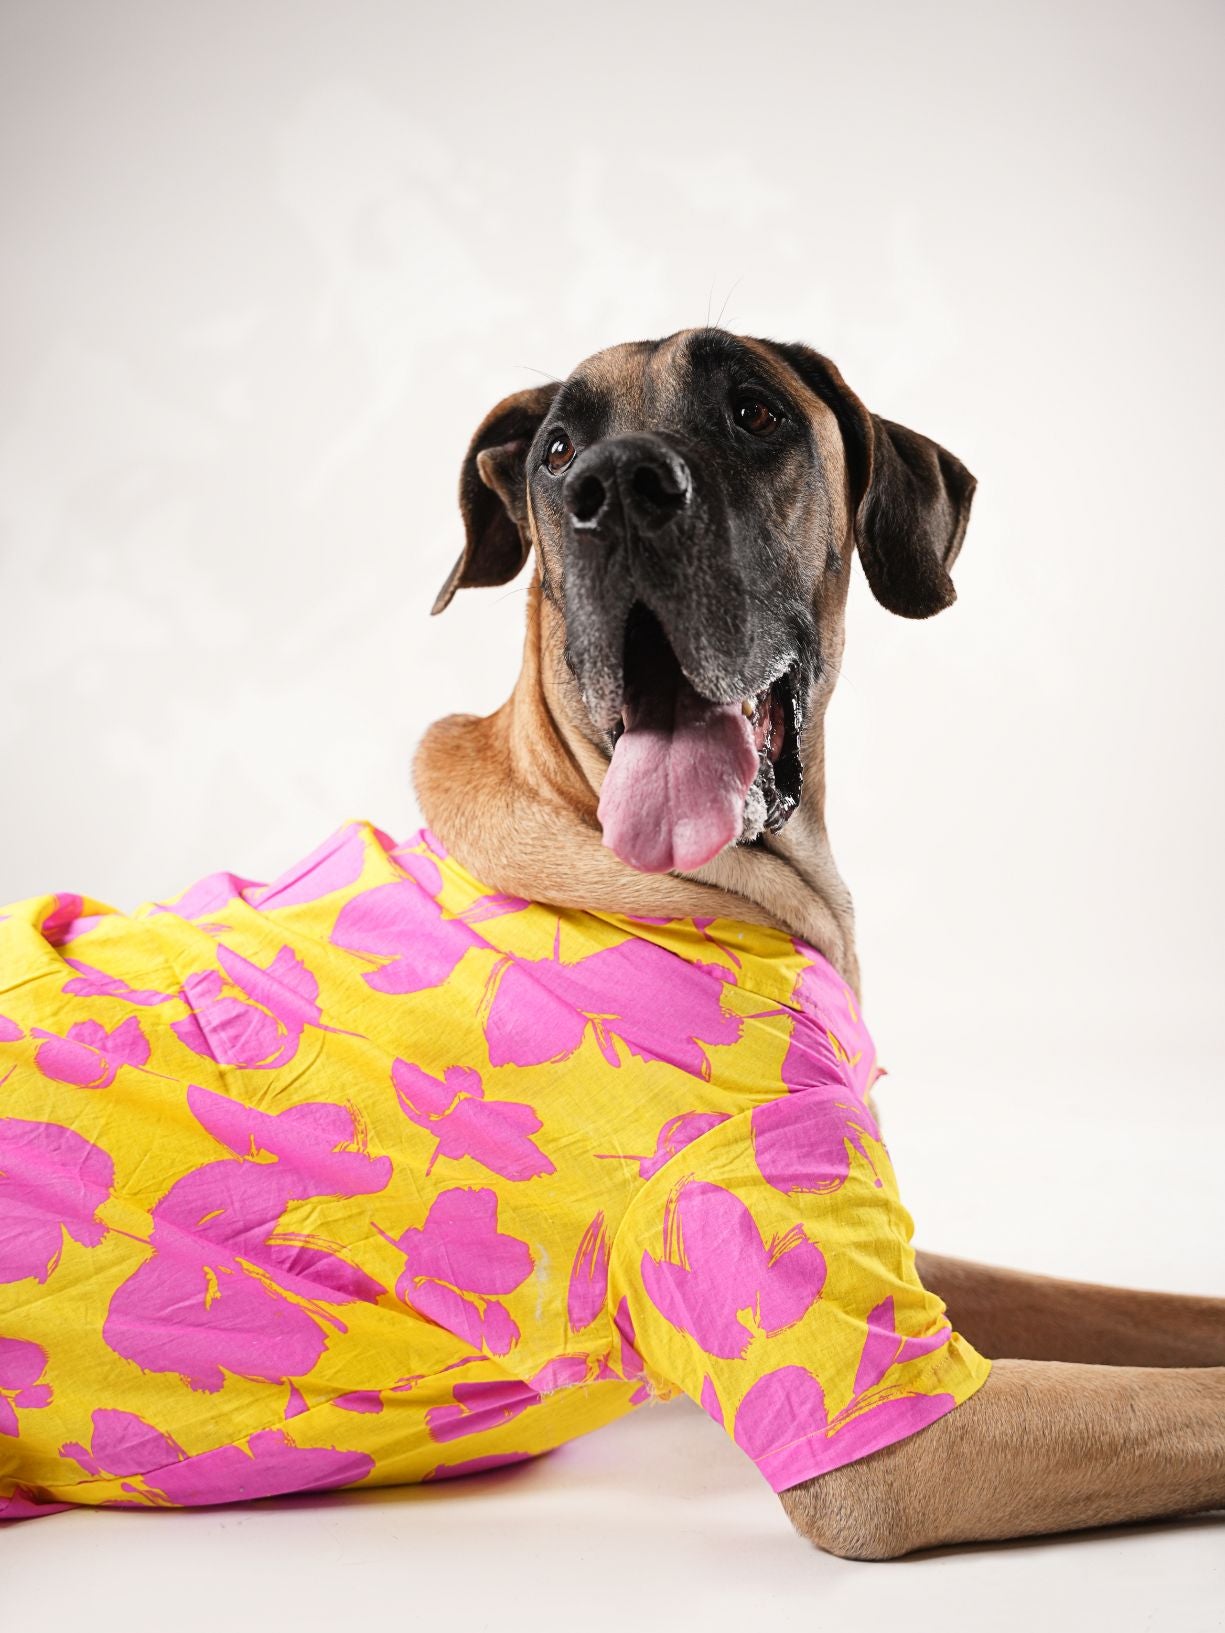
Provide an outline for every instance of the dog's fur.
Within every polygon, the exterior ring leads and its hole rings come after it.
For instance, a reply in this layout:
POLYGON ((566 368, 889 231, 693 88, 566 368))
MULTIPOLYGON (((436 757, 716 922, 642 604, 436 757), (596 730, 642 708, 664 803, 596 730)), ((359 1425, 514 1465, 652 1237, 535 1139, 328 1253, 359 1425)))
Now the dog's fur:
MULTIPOLYGON (((927 439, 869 414, 829 362, 810 350, 699 330, 598 353, 564 382, 533 388, 503 400, 475 432, 459 487, 468 541, 434 608, 440 611, 459 587, 507 583, 534 554, 523 667, 511 698, 491 717, 451 716, 429 729, 415 763, 416 786, 429 824, 467 867, 493 888, 574 907, 643 915, 722 915, 782 927, 812 943, 859 990, 851 900, 832 859, 824 822, 823 718, 840 661, 851 555, 858 553, 875 596, 894 612, 924 618, 954 600, 949 572, 964 536, 975 481, 958 461, 927 439), (761 825, 691 874, 635 872, 604 847, 596 809, 612 746, 627 620, 636 600, 657 616, 694 687, 720 701, 760 691, 783 658, 793 659, 803 686, 803 796, 786 825, 761 825), (585 471, 618 486, 617 450, 631 441, 689 468, 693 502, 664 526, 665 550, 646 551, 624 514, 582 533, 574 495, 585 471), (728 417, 727 404, 750 390, 781 406, 785 436, 754 447, 728 417), (549 440, 564 430, 580 450, 562 481, 541 462, 549 440)), ((919 1254, 922 1279, 948 1302, 953 1323, 996 1365, 980 1392, 950 1415, 896 1445, 783 1493, 783 1504, 801 1534, 844 1557, 882 1559, 936 1544, 1011 1537, 1225 1506, 1225 1302, 1085 1286, 919 1254)))

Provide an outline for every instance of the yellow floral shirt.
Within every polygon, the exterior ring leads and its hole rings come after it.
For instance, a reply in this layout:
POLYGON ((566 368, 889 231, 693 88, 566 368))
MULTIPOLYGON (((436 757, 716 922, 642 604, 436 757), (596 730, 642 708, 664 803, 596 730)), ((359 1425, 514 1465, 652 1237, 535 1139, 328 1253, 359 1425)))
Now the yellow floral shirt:
POLYGON ((700 1403, 780 1490, 874 1451, 929 1424, 975 1392, 989 1371, 916 1278, 908 1217, 867 1101, 875 1055, 852 995, 818 952, 780 933, 728 920, 644 920, 558 909, 487 892, 425 831, 399 847, 369 824, 351 823, 269 887, 222 873, 128 917, 75 894, 34 898, 0 913, 0 1518, 26 1518, 66 1504, 197 1505, 317 1488, 435 1479, 532 1457, 646 1402, 682 1391, 700 1403))

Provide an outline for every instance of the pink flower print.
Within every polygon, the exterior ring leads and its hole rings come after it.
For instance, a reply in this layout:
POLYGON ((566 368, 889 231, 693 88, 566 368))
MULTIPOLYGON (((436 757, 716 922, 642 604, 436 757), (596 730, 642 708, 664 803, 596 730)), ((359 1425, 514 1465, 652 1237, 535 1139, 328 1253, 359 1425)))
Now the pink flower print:
POLYGON ((380 964, 362 978, 375 991, 392 994, 416 993, 443 984, 469 949, 482 944, 477 936, 455 920, 445 921, 439 903, 413 879, 402 879, 368 889, 351 898, 338 915, 330 940, 336 945, 380 964))
POLYGON ((705 962, 694 957, 687 960, 699 968, 705 968, 731 985, 738 984, 739 977, 737 973, 743 969, 742 960, 727 941, 710 933, 711 928, 718 920, 713 916, 672 917, 634 914, 625 916, 631 923, 663 928, 677 926, 683 935, 690 929, 722 957, 705 962), (730 969, 723 959, 730 960, 730 969))
POLYGON ((186 920, 196 920, 215 913, 236 899, 240 899, 247 888, 259 888, 257 883, 229 872, 215 872, 198 881, 171 903, 153 903, 151 914, 169 913, 186 920))
POLYGON ((408 848, 391 852, 392 857, 401 872, 419 885, 426 894, 436 899, 442 890, 442 875, 436 861, 423 851, 408 848))
POLYGON ((793 1365, 775 1369, 757 1380, 746 1393, 736 1414, 734 1429, 735 1443, 759 1464, 781 1447, 828 1428, 828 1420, 824 1392, 818 1379, 803 1367, 793 1365))
POLYGON ((795 1093, 810 1089, 832 1089, 845 1093, 851 1092, 852 1086, 831 1042, 829 1031, 819 1019, 807 1013, 799 1013, 794 1016, 791 1034, 781 1070, 782 1081, 788 1090, 795 1093))
POLYGON ((951 1329, 947 1321, 931 1333, 909 1338, 895 1330, 894 1300, 890 1296, 873 1308, 867 1319, 868 1330, 854 1384, 854 1395, 858 1398, 880 1383, 892 1367, 927 1354, 944 1346, 951 1336, 951 1329))
POLYGON ((75 1461, 92 1476, 124 1477, 142 1474, 182 1458, 183 1451, 172 1438, 134 1414, 114 1409, 98 1409, 92 1415, 92 1431, 90 1447, 71 1441, 59 1447, 61 1454, 75 1461))
POLYGON ((598 1154, 601 1160, 626 1160, 639 1162, 639 1177, 643 1179, 651 1178, 683 1149, 711 1129, 728 1120, 728 1114, 724 1113, 694 1111, 674 1116, 663 1124, 657 1136, 655 1150, 650 1156, 622 1156, 610 1154, 598 1154))
POLYGON ((817 1378, 800 1366, 785 1366, 764 1375, 746 1393, 735 1416, 734 1440, 756 1463, 776 1491, 854 1461, 912 1434, 945 1414, 956 1403, 952 1394, 907 1395, 894 1391, 854 1398, 847 1408, 828 1418, 824 1393, 817 1378))
MULTIPOLYGON (((420 847, 428 851, 440 860, 447 860, 450 854, 446 846, 436 834, 428 827, 423 827, 415 837, 420 847)), ((399 849, 408 849, 407 845, 399 849)))
POLYGON ((274 1070, 292 1061, 307 1025, 332 1033, 342 1030, 322 1023, 317 980, 288 945, 282 947, 266 970, 221 944, 216 955, 230 984, 246 996, 241 999, 223 994, 223 979, 214 971, 187 975, 182 993, 193 1013, 172 1025, 172 1030, 191 1051, 221 1065, 274 1070))
POLYGON ((117 1354, 154 1373, 178 1373, 192 1388, 214 1392, 222 1387, 226 1374, 281 1383, 310 1372, 326 1348, 325 1324, 344 1332, 344 1323, 322 1311, 305 1309, 288 1297, 277 1280, 270 1285, 258 1276, 258 1268, 214 1248, 211 1252, 199 1250, 187 1262, 178 1263, 166 1252, 159 1253, 121 1285, 111 1299, 103 1330, 104 1341, 117 1354))
POLYGON ((758 1105, 751 1114, 752 1138, 757 1165, 764 1179, 775 1189, 787 1195, 827 1194, 843 1187, 850 1174, 852 1152, 858 1152, 872 1170, 876 1187, 882 1183, 865 1139, 881 1140, 874 1118, 862 1103, 847 1096, 836 1100, 831 1093, 812 1089, 758 1105))
POLYGON ((31 1036, 44 1040, 36 1051, 35 1066, 43 1076, 54 1081, 88 1089, 104 1089, 112 1084, 121 1065, 144 1067, 149 1059, 150 1047, 135 1016, 130 1016, 108 1033, 102 1023, 92 1020, 74 1023, 63 1038, 40 1028, 32 1029, 31 1036))
POLYGON ((443 1365, 435 1371, 411 1374, 402 1377, 390 1386, 390 1393, 405 1393, 410 1392, 427 1379, 432 1381, 447 1371, 463 1368, 473 1363, 478 1363, 486 1360, 484 1353, 462 1355, 457 1359, 443 1365))
POLYGON ((95 1216, 109 1198, 115 1172, 110 1155, 72 1130, 56 1124, 0 1118, 0 1285, 33 1278, 44 1284, 60 1260, 65 1233, 83 1247, 97 1247, 107 1232, 95 1216))
POLYGON ((437 899, 442 887, 441 874, 435 861, 423 852, 405 849, 392 852, 393 860, 407 877, 361 891, 342 907, 330 937, 333 943, 378 966, 362 977, 373 990, 394 995, 420 992, 444 984, 469 949, 487 945, 470 927, 478 922, 522 910, 528 903, 522 898, 495 894, 480 896, 458 915, 447 915, 437 899))
POLYGON ((500 1380, 483 1380, 456 1383, 453 1388, 454 1403, 433 1408, 426 1412, 426 1425, 431 1438, 437 1441, 449 1441, 498 1428, 541 1400, 540 1393, 529 1385, 514 1379, 500 1380))
MULTIPOLYGON (((332 835, 306 857, 270 884, 262 885, 245 884, 242 894, 247 903, 262 910, 289 907, 315 901, 355 882, 361 875, 367 856, 365 824, 352 823, 345 826, 332 835)), ((388 836, 372 828, 371 835, 386 848, 392 843, 388 836)))
POLYGON ((112 976, 79 960, 67 958, 63 961, 77 971, 78 975, 64 983, 63 992, 82 997, 108 996, 118 998, 131 1005, 141 1007, 152 1007, 176 1000, 177 995, 153 989, 136 989, 120 978, 112 976))
POLYGON ((47 1359, 45 1351, 37 1344, 23 1340, 0 1337, 0 1435, 18 1437, 20 1432, 16 1409, 40 1409, 48 1406, 53 1398, 50 1386, 38 1382, 45 1368, 47 1359))
POLYGON ((320 1240, 278 1228, 279 1217, 289 1203, 317 1196, 355 1197, 384 1189, 391 1179, 391 1161, 357 1148, 354 1114, 343 1106, 322 1102, 297 1106, 276 1114, 257 1111, 221 1094, 191 1086, 187 1103, 200 1124, 241 1156, 207 1164, 180 1178, 152 1209, 154 1254, 112 1296, 102 1334, 112 1350, 148 1371, 178 1373, 200 1390, 220 1389, 225 1373, 283 1383, 310 1372, 325 1349, 325 1327, 346 1330, 327 1305, 376 1300, 383 1287, 320 1240))
POLYGON ((530 1376, 530 1386, 542 1396, 560 1389, 580 1386, 592 1380, 593 1372, 598 1376, 604 1365, 603 1360, 596 1360, 584 1354, 564 1354, 552 1358, 530 1376))
POLYGON ((639 1385, 630 1398, 630 1404, 636 1406, 651 1398, 652 1391, 646 1379, 646 1366, 636 1347, 636 1333, 626 1297, 622 1296, 614 1317, 614 1326, 620 1346, 620 1356, 615 1371, 625 1382, 635 1382, 639 1385))
POLYGON ((487 1169, 515 1182, 554 1172, 554 1164, 529 1137, 543 1126, 535 1111, 525 1103, 485 1100, 480 1075, 472 1069, 455 1065, 446 1069, 441 1080, 406 1060, 395 1059, 391 1074, 401 1109, 413 1123, 435 1136, 438 1142, 425 1171, 430 1172, 439 1156, 457 1159, 469 1156, 487 1169))
POLYGON ((189 1458, 171 1437, 132 1413, 105 1409, 93 1412, 90 1448, 71 1442, 61 1447, 61 1454, 72 1458, 91 1475, 127 1478, 145 1476, 145 1488, 177 1503, 193 1505, 234 1501, 311 1489, 324 1489, 361 1479, 373 1469, 373 1460, 364 1453, 297 1448, 285 1432, 266 1430, 251 1436, 246 1446, 227 1446, 189 1458))
POLYGON ((506 1452, 477 1457, 450 1464, 444 1463, 438 1465, 422 1478, 426 1481, 455 1478, 488 1471, 530 1460, 541 1454, 528 1452, 506 1452))
POLYGON ((396 1295, 417 1312, 470 1344, 494 1355, 504 1355, 519 1341, 519 1329, 497 1297, 513 1291, 532 1273, 533 1259, 527 1243, 497 1231, 498 1196, 490 1189, 451 1188, 437 1195, 422 1227, 409 1229, 397 1240, 387 1237, 405 1256, 406 1266, 396 1285, 396 1295))
POLYGON ((15 1022, 4 1015, 0 1015, 0 1043, 17 1041, 24 1036, 23 1029, 15 1022))
POLYGON ((581 1237, 572 1265, 568 1292, 567 1307, 569 1326, 573 1332, 580 1332, 592 1323, 602 1311, 606 1302, 610 1243, 605 1226, 605 1216, 602 1210, 596 1213, 581 1237))
POLYGON ((5 1523, 31 1519, 68 1511, 75 1505, 70 1504, 44 1503, 35 1500, 19 1488, 14 1490, 13 1495, 7 1499, 0 1497, 0 1523, 5 1523))
POLYGON ((843 1086, 862 1100, 875 1074, 875 1051, 852 992, 824 958, 802 942, 796 942, 796 950, 809 960, 797 979, 793 1000, 800 1006, 782 1069, 783 1080, 792 1092, 814 1086, 843 1086))
POLYGON ((492 893, 479 897, 457 915, 459 921, 466 925, 481 923, 489 919, 520 912, 533 905, 529 899, 505 893, 492 893))
MULTIPOLYGON (((423 830, 418 838, 421 842, 392 849, 389 854, 401 871, 417 882, 430 897, 437 898, 442 890, 442 874, 435 859, 446 860, 448 853, 437 839, 423 830)), ((501 893, 489 893, 478 896, 464 909, 456 914, 457 921, 469 925, 523 910, 531 905, 528 899, 501 893)))
POLYGON ((527 1383, 512 1378, 455 1383, 452 1403, 431 1409, 426 1414, 428 1433, 436 1441, 449 1441, 498 1428, 540 1402, 542 1396, 560 1388, 572 1387, 588 1382, 590 1366, 585 1355, 558 1356, 544 1365, 527 1383))
POLYGON ((636 1331, 629 1308, 627 1298, 623 1296, 619 1302, 614 1319, 614 1325, 620 1340, 621 1353, 619 1371, 626 1380, 645 1378, 646 1368, 642 1358, 636 1347, 636 1331))
MULTIPOLYGON (((56 893, 53 899, 55 904, 51 911, 43 918, 40 928, 43 939, 51 946, 57 947, 71 939, 83 917, 84 902, 82 896, 72 893, 56 893)), ((90 919, 91 924, 96 920, 90 919)))
POLYGON ((731 1192, 707 1182, 684 1179, 674 1190, 666 1203, 663 1223, 664 1251, 659 1260, 644 1252, 641 1267, 642 1284, 653 1304, 675 1329, 695 1339, 708 1355, 726 1358, 743 1357, 756 1329, 772 1335, 796 1323, 818 1299, 825 1279, 825 1259, 799 1223, 765 1243, 747 1206, 731 1192), (752 1326, 746 1326, 738 1314, 748 1310, 752 1326))
POLYGON ((285 1431, 266 1429, 250 1436, 245 1445, 226 1446, 176 1462, 146 1476, 146 1485, 179 1505, 194 1506, 241 1501, 313 1490, 326 1490, 349 1485, 366 1477, 374 1470, 374 1458, 363 1452, 324 1448, 302 1448, 295 1445, 285 1431))
POLYGON ((383 1411, 383 1401, 380 1391, 352 1391, 334 1398, 331 1403, 335 1407, 355 1413, 378 1415, 383 1411))
POLYGON ((721 1008, 723 981, 709 969, 699 969, 647 940, 631 939, 567 964, 561 961, 556 943, 552 957, 536 961, 507 957, 491 975, 485 1031, 491 1064, 533 1066, 567 1058, 577 1050, 590 1028, 605 1059, 614 1067, 621 1063, 618 1045, 642 1060, 664 1060, 693 1075, 709 1078, 711 1068, 704 1045, 734 1043, 740 1037, 741 1021, 721 1008))
POLYGON ((286 1198, 303 1199, 312 1195, 355 1196, 384 1190, 392 1177, 392 1162, 388 1156, 370 1157, 352 1107, 329 1102, 307 1102, 276 1113, 265 1112, 218 1092, 191 1085, 187 1093, 188 1106, 196 1120, 220 1142, 245 1159, 261 1151, 279 1160, 276 1168, 261 1163, 248 1170, 251 1178, 263 1178, 286 1198))

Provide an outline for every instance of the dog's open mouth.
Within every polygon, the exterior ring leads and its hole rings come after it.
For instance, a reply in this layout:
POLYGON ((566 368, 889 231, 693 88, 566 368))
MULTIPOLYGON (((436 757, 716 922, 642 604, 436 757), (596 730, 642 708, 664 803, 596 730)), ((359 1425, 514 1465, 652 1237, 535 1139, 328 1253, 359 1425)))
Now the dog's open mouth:
POLYGON ((779 831, 798 804, 803 780, 799 738, 802 724, 797 664, 793 663, 754 694, 725 703, 702 697, 686 678, 660 623, 646 607, 637 602, 630 611, 625 634, 622 714, 612 734, 612 759, 602 787, 599 810, 605 843, 627 864, 643 872, 691 871, 709 862, 732 841, 754 841, 765 831, 779 831))

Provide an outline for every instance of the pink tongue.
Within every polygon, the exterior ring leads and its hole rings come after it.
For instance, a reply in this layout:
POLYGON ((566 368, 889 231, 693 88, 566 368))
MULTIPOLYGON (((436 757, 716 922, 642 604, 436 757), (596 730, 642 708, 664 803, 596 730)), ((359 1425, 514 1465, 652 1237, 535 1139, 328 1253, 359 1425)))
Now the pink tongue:
POLYGON ((644 872, 693 871, 712 859, 741 833, 747 794, 757 774, 759 761, 750 724, 739 703, 716 704, 705 701, 683 679, 675 695, 664 702, 626 710, 626 728, 616 744, 602 788, 598 812, 605 844, 625 863, 644 872))

